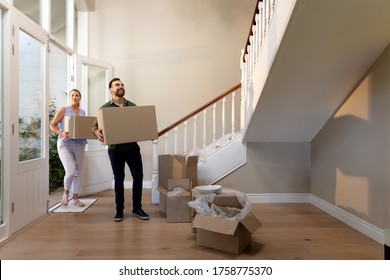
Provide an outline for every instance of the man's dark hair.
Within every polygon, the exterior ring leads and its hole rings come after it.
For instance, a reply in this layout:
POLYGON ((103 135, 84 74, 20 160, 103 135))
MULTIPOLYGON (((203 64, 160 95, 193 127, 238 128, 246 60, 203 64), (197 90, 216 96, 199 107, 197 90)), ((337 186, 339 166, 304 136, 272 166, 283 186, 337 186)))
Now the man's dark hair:
POLYGON ((109 83, 109 90, 111 87, 113 82, 118 81, 120 81, 120 78, 113 78, 109 83))

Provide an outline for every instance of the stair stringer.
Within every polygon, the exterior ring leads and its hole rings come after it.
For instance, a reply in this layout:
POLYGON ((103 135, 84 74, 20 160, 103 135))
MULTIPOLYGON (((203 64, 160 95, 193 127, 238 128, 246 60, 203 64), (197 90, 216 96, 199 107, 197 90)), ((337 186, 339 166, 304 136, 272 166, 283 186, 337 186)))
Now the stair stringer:
POLYGON ((246 144, 242 142, 241 134, 233 139, 228 143, 219 148, 209 155, 203 160, 198 163, 198 185, 206 185, 213 184, 234 171, 239 168, 246 163, 246 144))

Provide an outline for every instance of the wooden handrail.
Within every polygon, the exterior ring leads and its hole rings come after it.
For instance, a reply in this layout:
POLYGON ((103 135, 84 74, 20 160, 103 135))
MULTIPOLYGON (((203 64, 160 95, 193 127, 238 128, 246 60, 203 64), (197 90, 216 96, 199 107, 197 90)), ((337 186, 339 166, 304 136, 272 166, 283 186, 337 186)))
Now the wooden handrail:
POLYGON ((255 18, 257 13, 259 12, 259 7, 258 9, 259 3, 259 2, 263 2, 263 0, 258 0, 256 3, 256 5, 253 16, 252 21, 250 25, 249 31, 248 33, 247 40, 245 45, 243 57, 242 58, 244 63, 245 61, 245 56, 247 53, 247 48, 250 44, 250 37, 253 33, 252 28, 252 26, 256 24, 255 18))
POLYGON ((165 134, 166 133, 180 124, 197 114, 205 109, 211 105, 215 103, 234 91, 235 91, 240 88, 241 88, 241 82, 230 89, 226 91, 210 101, 205 104, 179 120, 159 132, 158 133, 158 137, 165 134))

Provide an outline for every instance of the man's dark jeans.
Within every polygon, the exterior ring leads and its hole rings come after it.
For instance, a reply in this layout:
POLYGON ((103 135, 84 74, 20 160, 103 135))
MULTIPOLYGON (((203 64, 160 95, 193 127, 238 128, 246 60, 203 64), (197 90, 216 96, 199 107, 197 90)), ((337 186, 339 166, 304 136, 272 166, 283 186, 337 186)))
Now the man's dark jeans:
POLYGON ((126 162, 133 178, 132 198, 133 202, 133 208, 142 208, 141 199, 142 201, 143 177, 143 170, 142 159, 139 146, 137 145, 136 147, 130 150, 124 151, 120 150, 108 149, 108 152, 114 176, 114 184, 115 194, 116 210, 120 212, 124 210, 124 190, 125 168, 126 162))

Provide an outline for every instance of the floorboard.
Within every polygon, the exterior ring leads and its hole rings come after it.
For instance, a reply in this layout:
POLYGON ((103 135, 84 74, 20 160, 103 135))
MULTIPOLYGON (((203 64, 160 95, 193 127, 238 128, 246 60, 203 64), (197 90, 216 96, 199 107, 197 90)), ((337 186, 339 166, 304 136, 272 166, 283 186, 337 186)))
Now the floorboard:
POLYGON ((236 255, 196 245, 196 234, 192 232, 191 223, 167 223, 164 214, 159 211, 159 206, 150 202, 150 190, 146 189, 144 193, 144 210, 150 214, 151 219, 147 222, 131 216, 131 190, 125 190, 126 204, 124 221, 118 223, 114 222, 114 194, 112 189, 90 196, 99 199, 83 213, 49 213, 27 227, 5 242, 0 245, 0 260, 32 260, 36 259, 71 260, 202 260, 362 260, 383 260, 384 256, 383 246, 310 204, 253 204, 251 210, 263 224, 252 236, 252 243, 243 253, 236 255))

